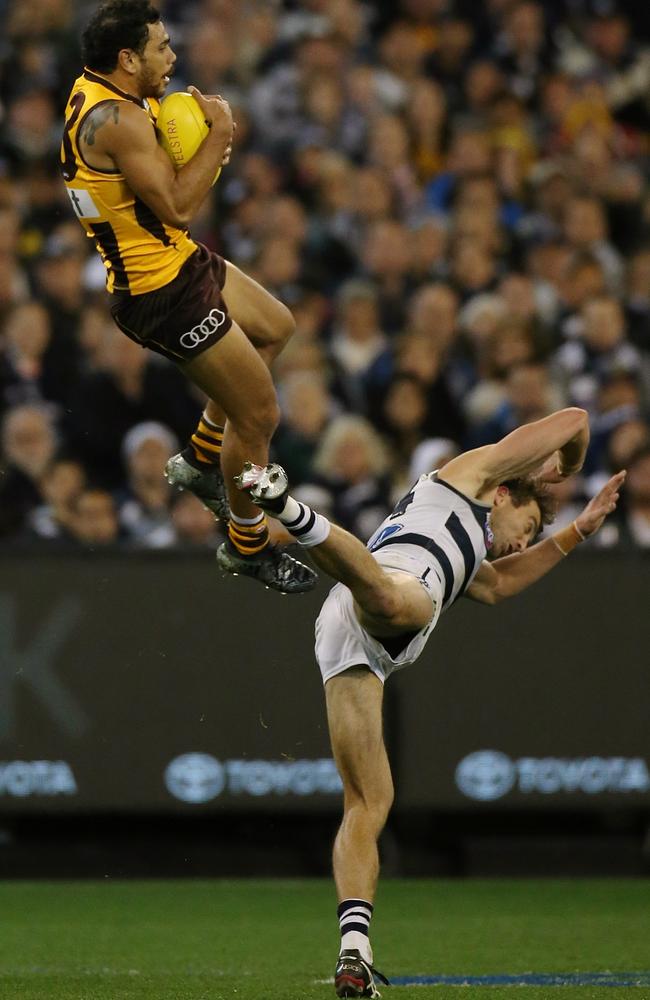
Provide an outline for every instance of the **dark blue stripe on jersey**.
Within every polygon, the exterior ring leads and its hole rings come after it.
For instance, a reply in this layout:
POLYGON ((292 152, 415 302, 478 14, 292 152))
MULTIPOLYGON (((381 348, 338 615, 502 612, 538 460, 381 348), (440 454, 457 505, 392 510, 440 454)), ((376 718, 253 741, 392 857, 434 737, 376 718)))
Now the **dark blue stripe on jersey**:
POLYGON ((452 565, 444 550, 428 537, 417 533, 404 533, 388 538, 372 548, 373 552, 389 545, 398 544, 411 544, 426 549, 436 558, 443 572, 445 583, 443 603, 447 603, 453 591, 454 585, 454 577, 452 565))
POLYGON ((448 489, 454 493, 460 498, 468 504, 476 520, 484 533, 490 508, 489 506, 477 503, 469 498, 450 484, 440 479, 436 475, 431 478, 433 482, 448 489))
POLYGON ((315 512, 311 509, 310 515, 305 525, 299 528, 295 528, 291 531, 293 535, 298 538, 312 530, 316 520, 316 516, 315 512))
POLYGON ((476 559, 476 554, 473 544, 469 535, 455 512, 452 512, 446 522, 445 526, 461 552, 465 566, 465 575, 459 593, 460 596, 465 591, 474 570, 476 559))

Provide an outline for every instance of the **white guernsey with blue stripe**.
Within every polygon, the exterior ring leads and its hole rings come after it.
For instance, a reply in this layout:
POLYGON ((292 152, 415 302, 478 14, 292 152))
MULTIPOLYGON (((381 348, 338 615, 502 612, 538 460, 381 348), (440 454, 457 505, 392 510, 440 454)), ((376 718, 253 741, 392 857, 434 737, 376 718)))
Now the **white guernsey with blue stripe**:
POLYGON ((433 599, 432 620, 419 632, 389 640, 372 637, 361 626, 356 616, 351 593, 343 584, 337 584, 326 599, 316 624, 316 655, 325 681, 354 665, 367 665, 382 681, 395 670, 412 663, 419 656, 441 613, 466 591, 486 555, 492 539, 489 523, 490 506, 469 498, 433 473, 422 476, 379 527, 368 543, 368 547, 381 566, 406 572, 418 578, 433 599))
POLYGON ((439 478, 435 472, 421 477, 414 487, 399 503, 370 539, 367 546, 382 564, 414 573, 421 565, 423 575, 427 568, 438 576, 443 588, 442 610, 446 610, 466 590, 486 555, 491 539, 489 524, 490 506, 472 500, 439 478))

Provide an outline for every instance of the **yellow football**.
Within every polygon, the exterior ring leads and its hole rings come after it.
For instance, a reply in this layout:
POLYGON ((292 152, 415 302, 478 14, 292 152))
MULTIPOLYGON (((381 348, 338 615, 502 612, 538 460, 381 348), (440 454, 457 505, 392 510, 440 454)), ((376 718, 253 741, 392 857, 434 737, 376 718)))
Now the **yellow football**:
MULTIPOLYGON (((169 95, 163 99, 160 105, 156 123, 160 143, 178 170, 188 163, 195 154, 208 133, 209 129, 200 106, 193 96, 186 92, 177 92, 169 95)), ((220 167, 215 176, 213 184, 218 180, 221 172, 220 167)))

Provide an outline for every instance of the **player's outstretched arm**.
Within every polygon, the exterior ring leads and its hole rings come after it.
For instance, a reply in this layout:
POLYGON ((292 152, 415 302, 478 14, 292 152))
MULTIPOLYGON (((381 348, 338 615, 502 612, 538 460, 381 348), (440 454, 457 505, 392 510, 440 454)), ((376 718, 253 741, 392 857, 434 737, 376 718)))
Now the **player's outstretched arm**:
POLYGON ((589 440, 588 414, 584 410, 572 407, 556 412, 538 421, 519 427, 497 443, 467 452, 448 463, 440 474, 441 478, 472 496, 480 497, 503 482, 538 471, 547 482, 570 476, 581 469, 589 440))
POLYGON ((511 555, 482 564, 466 594, 481 603, 494 604, 503 599, 517 594, 545 575, 566 557, 572 548, 598 531, 607 516, 615 510, 619 497, 619 491, 624 481, 626 472, 622 471, 612 477, 601 490, 587 505, 571 526, 536 544, 524 552, 511 555))
MULTIPOLYGON (((97 142, 101 141, 101 152, 109 155, 133 192, 166 224, 181 227, 185 226, 196 212, 210 189, 216 171, 221 164, 232 138, 233 124, 227 103, 217 98, 206 99, 201 96, 200 105, 211 125, 208 135, 191 160, 181 170, 176 171, 167 155, 157 142, 155 130, 146 112, 137 106, 125 101, 116 102, 116 113, 108 118, 97 135, 97 142)), ((193 95, 198 99, 198 92, 193 95)))

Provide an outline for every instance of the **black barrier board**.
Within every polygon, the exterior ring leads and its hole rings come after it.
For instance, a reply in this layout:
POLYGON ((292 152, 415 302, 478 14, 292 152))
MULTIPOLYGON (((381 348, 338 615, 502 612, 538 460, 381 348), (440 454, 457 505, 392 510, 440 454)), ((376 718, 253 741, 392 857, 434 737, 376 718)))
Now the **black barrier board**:
POLYGON ((321 680, 313 659, 313 621, 323 594, 286 598, 245 579, 222 580, 211 556, 177 557, 171 554, 120 554, 70 557, 4 557, 0 590, 0 809, 5 810, 200 810, 220 808, 289 810, 339 807, 340 783, 331 756, 323 709, 321 680))
MULTIPOLYGON (((111 810, 136 811, 338 811, 341 790, 327 736, 321 681, 313 656, 313 622, 329 586, 323 581, 316 593, 286 598, 245 579, 221 579, 211 556, 124 552, 46 556, 5 552, 0 561, 0 810, 4 813, 111 810)), ((582 553, 524 594, 490 609, 463 601, 442 618, 418 663, 393 676, 387 684, 387 731, 400 809, 592 809, 650 805, 650 700, 648 696, 650 560, 642 554, 582 553)))
POLYGON ((421 663, 396 677, 395 694, 399 701, 397 743, 399 750, 398 802, 405 808, 431 804, 438 808, 582 809, 650 804, 650 559, 643 554, 580 553, 522 594, 491 607, 462 600, 443 617, 421 663))

